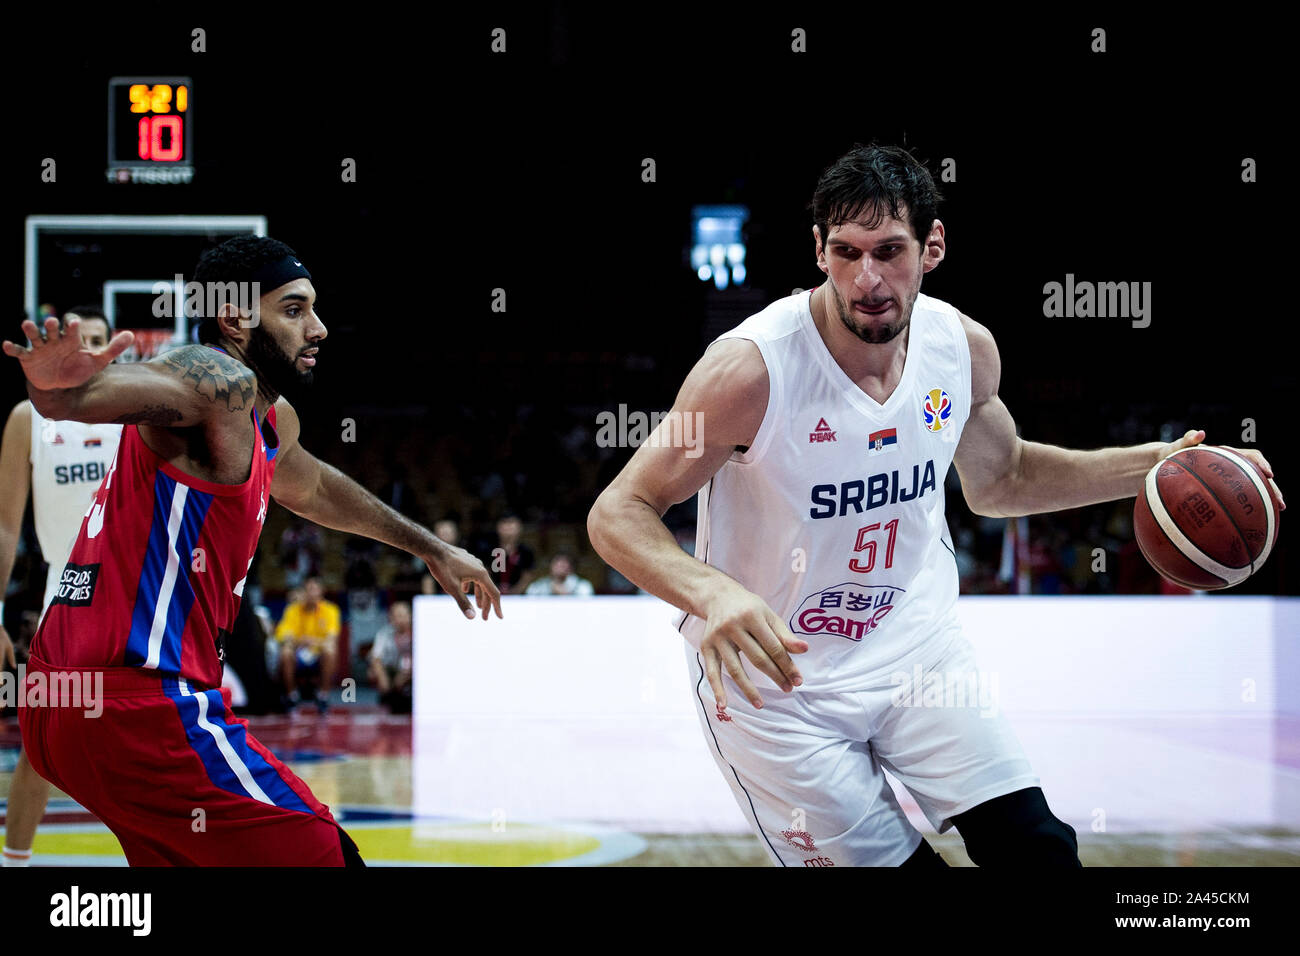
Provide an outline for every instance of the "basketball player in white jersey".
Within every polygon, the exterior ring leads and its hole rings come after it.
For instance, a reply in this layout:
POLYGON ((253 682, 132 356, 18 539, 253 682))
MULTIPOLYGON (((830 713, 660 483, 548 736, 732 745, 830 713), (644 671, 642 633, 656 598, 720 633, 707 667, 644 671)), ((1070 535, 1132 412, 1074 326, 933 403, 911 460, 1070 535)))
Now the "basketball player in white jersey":
MULTIPOLYGON (((946 865, 906 818, 883 774, 886 768, 909 790, 936 831, 957 827, 977 865, 1079 866, 1075 831, 1051 814, 1033 771, 1005 717, 972 695, 921 707, 925 685, 970 687, 979 673, 955 615, 958 575, 944 510, 944 478, 954 463, 971 510, 987 516, 1021 516, 1136 496, 1147 471, 1168 454, 1203 440, 1204 432, 1188 432, 1180 441, 1082 452, 1022 441, 998 392, 1001 362, 990 331, 946 303, 920 293, 922 276, 944 260, 946 232, 936 216, 939 193, 924 166, 898 147, 858 146, 823 173, 812 202, 816 262, 828 278, 819 288, 778 300, 714 342, 685 380, 671 413, 596 502, 587 521, 591 541, 602 556, 634 583, 682 609, 692 693, 714 759, 775 864, 789 866, 946 865), (696 556, 681 550, 660 519, 667 508, 699 492, 696 556), (685 416, 693 416, 696 439, 686 448, 671 432, 685 416)), ((1242 451, 1271 479, 1272 471, 1257 451, 1242 451)))
MULTIPOLYGON (((63 566, 78 533, 86 508, 116 453, 122 425, 45 420, 26 399, 14 407, 5 426, 0 454, 0 610, 13 565, 29 488, 32 496, 34 524, 42 553, 49 565, 42 614, 59 587, 63 566)), ((23 752, 15 767, 7 805, 3 860, 3 866, 24 866, 30 863, 32 842, 49 797, 50 785, 33 770, 23 752)), ((84 305, 64 314, 64 324, 73 314, 81 318, 81 336, 84 346, 98 350, 107 346, 111 331, 101 309, 84 305)), ((13 646, 0 614, 0 665, 16 666, 13 646)))

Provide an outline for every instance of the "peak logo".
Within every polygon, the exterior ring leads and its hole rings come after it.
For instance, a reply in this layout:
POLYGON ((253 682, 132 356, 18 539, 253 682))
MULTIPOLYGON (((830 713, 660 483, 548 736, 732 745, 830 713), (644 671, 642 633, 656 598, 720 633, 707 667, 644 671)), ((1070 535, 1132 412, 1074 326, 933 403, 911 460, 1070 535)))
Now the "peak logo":
POLYGON ((898 595, 904 593, 903 589, 895 587, 869 586, 845 583, 822 590, 804 599, 789 621, 789 626, 794 633, 812 637, 828 634, 859 642, 877 628, 894 606, 898 595))
POLYGON ((836 432, 829 427, 824 417, 818 420, 819 421, 813 432, 810 432, 809 443, 832 442, 836 441, 836 432))

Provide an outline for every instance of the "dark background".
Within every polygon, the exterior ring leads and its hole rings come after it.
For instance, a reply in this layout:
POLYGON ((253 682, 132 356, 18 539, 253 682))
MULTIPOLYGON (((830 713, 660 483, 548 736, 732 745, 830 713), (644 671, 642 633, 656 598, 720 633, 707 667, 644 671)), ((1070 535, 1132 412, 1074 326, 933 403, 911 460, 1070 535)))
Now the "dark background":
MULTIPOLYGON (((820 172, 856 141, 903 142, 937 174, 944 157, 956 160, 957 182, 942 184, 949 257, 922 287, 990 327, 1002 351, 1002 395, 1026 438, 1082 448, 1171 438, 1192 426, 1207 429, 1207 442, 1241 446, 1241 420, 1251 418, 1281 486, 1294 492, 1292 313, 1286 302, 1291 169, 1278 141, 1292 110, 1281 81, 1284 29, 1252 11, 1250 21, 1137 21, 1117 13, 951 16, 919 6, 884 14, 867 5, 761 14, 634 6, 616 13, 557 4, 522 12, 482 4, 469 13, 305 12, 296 19, 178 12, 172 4, 142 4, 116 15, 42 14, 6 35, 5 207, 0 261, 15 338, 21 316, 23 217, 33 213, 262 214, 311 268, 328 334, 311 395, 297 396, 306 447, 379 491, 400 464, 418 487, 424 521, 455 509, 472 535, 508 508, 520 512, 539 551, 552 539, 575 542, 583 575, 607 584, 581 528, 589 503, 631 452, 595 448, 595 414, 606 409, 664 409, 712 334, 709 318, 727 310, 687 266, 692 205, 732 201, 748 204, 748 287, 760 303, 818 283, 806 206, 820 172), (106 184, 106 81, 122 74, 193 76, 196 177, 188 186, 106 184), (1153 324, 1137 330, 1125 319, 1044 319, 1043 286, 1070 273, 1080 280, 1152 282, 1153 324), (807 29, 809 53, 790 52, 792 28, 807 29), (492 27, 507 30, 507 54, 490 52, 492 27), (1092 28, 1106 28, 1108 52, 1090 53, 1092 28), (1241 182, 1242 158, 1258 161, 1259 182, 1241 182), (343 157, 357 160, 357 183, 339 181, 343 157), (58 183, 40 182, 43 158, 57 160, 58 183), (207 53, 190 52, 192 28, 206 29, 207 53), (356 419, 358 442, 342 442, 340 422, 356 419), (507 312, 491 312, 492 289, 506 289, 507 312), (656 160, 657 183, 641 182, 644 157, 656 160)), ((1285 531, 1266 568, 1233 593, 1300 593, 1285 531)), ((1084 538, 1110 511, 1035 519, 1035 533, 1084 538)), ((25 397, 14 363, 0 375, 0 405, 25 397)), ((971 520, 957 496, 949 496, 953 524, 971 520)), ((40 301, 76 304, 44 289, 40 301)), ((689 528, 689 507, 672 521, 689 528)), ((1155 590, 1148 574, 1133 589, 1155 590)))

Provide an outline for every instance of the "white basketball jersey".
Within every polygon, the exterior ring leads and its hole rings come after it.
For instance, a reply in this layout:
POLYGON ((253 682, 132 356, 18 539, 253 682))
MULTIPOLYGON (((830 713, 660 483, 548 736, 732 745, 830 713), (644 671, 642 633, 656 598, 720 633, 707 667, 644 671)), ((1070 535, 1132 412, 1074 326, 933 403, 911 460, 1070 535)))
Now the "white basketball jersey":
POLYGON ((46 419, 33 407, 31 411, 31 462, 34 524, 43 557, 50 565, 43 607, 48 606, 93 495, 100 485, 115 454, 123 426, 115 424, 94 424, 46 419))
MULTIPOLYGON (((956 309, 941 301, 919 294, 912 313, 904 371, 895 390, 882 405, 863 392, 835 362, 813 323, 809 291, 776 301, 719 338, 749 339, 759 347, 769 374, 769 402, 760 428, 749 450, 735 453, 699 493, 696 555, 762 598, 810 648, 804 655, 793 655, 806 691, 844 691, 878 684, 930 640, 954 632, 958 574, 945 516, 944 481, 970 410, 970 350, 956 309)), ((684 637, 698 650, 706 622, 686 614, 679 626, 684 637)), ((745 668, 757 685, 773 687, 771 680, 747 662, 745 668)))

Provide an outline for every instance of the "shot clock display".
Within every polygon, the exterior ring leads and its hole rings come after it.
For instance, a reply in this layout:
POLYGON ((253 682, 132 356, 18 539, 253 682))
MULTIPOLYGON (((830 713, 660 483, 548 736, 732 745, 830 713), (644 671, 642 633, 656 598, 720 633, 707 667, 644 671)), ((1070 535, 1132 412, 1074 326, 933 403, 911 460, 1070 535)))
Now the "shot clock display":
POLYGON ((109 80, 108 97, 108 178, 110 182, 161 183, 188 183, 194 178, 192 162, 194 110, 193 82, 189 77, 114 77, 109 80))

